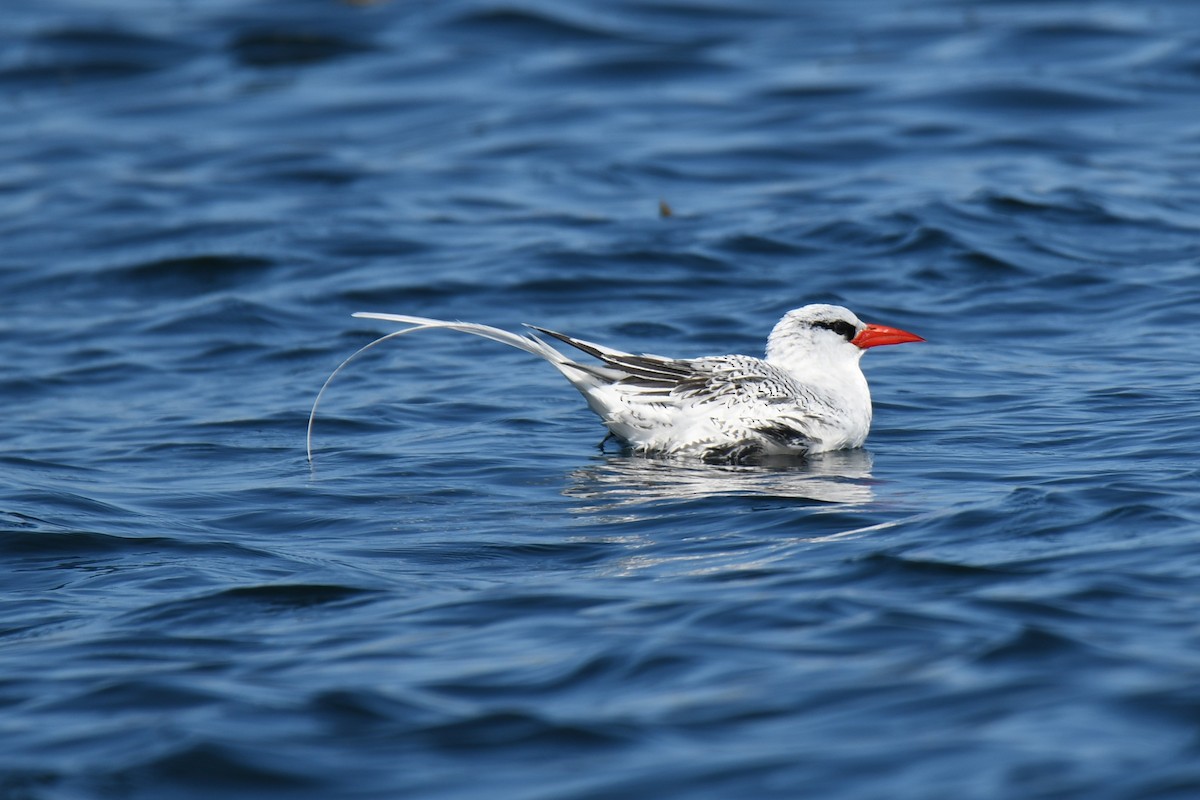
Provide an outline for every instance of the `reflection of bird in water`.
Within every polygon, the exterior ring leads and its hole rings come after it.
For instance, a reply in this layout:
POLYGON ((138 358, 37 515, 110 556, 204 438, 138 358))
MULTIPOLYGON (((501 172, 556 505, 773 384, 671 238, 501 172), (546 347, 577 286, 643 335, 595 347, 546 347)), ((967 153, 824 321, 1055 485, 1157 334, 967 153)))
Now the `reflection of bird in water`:
POLYGON ((807 502, 858 505, 871 502, 874 497, 871 485, 872 459, 869 452, 860 449, 826 453, 804 459, 793 458, 787 463, 776 461, 768 466, 713 465, 689 464, 672 461, 613 456, 597 464, 574 471, 565 494, 588 502, 580 511, 608 511, 666 500, 689 500, 713 497, 749 496, 799 500, 807 502))
MULTIPOLYGON (((725 463, 757 462, 764 458, 805 455, 859 447, 866 438, 872 418, 871 396, 858 362, 869 347, 924 340, 917 335, 889 327, 865 323, 846 308, 815 303, 789 312, 776 324, 767 341, 765 358, 737 355, 682 359, 624 352, 537 327, 532 329, 597 359, 598 365, 572 360, 534 334, 519 335, 485 325, 362 311, 354 316, 404 323, 413 326, 381 338, 357 351, 361 352, 377 343, 413 331, 435 328, 457 330, 512 346, 547 360, 581 392, 589 405, 615 437, 636 452, 725 463)), ((309 454, 310 460, 312 424, 320 398, 335 375, 355 356, 355 352, 334 371, 318 395, 309 420, 309 454)))

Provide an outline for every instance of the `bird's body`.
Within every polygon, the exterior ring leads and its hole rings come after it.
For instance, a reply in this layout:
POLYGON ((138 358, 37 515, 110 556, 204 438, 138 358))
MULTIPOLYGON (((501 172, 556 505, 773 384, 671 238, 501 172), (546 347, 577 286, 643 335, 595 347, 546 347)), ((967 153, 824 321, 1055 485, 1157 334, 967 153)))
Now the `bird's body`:
POLYGON ((765 358, 735 355, 682 359, 624 352, 537 327, 530 328, 595 358, 599 363, 584 363, 571 359, 534 334, 519 335, 484 325, 363 311, 354 316, 404 323, 413 327, 397 333, 430 328, 445 328, 481 336, 530 352, 547 360, 577 388, 611 433, 636 452, 724 461, 742 461, 764 456, 810 454, 862 446, 870 427, 872 415, 871 395, 858 361, 868 347, 922 340, 916 335, 883 326, 865 324, 845 308, 829 305, 809 305, 785 314, 769 335, 765 358))

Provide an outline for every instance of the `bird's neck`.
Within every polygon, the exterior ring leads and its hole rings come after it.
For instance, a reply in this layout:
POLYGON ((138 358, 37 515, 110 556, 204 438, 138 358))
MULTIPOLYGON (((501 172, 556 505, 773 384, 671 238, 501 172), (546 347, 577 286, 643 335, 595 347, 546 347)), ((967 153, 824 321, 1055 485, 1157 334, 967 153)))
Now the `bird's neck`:
POLYGON ((833 389, 843 386, 850 391, 865 390, 866 383, 859 364, 863 351, 856 348, 815 346, 812 341, 785 331, 775 331, 768 340, 765 356, 768 362, 786 370, 807 383, 833 389))
POLYGON ((792 346, 785 341, 772 341, 767 353, 767 361, 791 374, 797 381, 821 394, 831 408, 838 409, 838 420, 829 421, 844 429, 847 436, 844 446, 854 447, 862 443, 870 426, 872 415, 872 405, 869 387, 857 357, 846 358, 844 353, 826 353, 803 346, 792 346))
POLYGON ((858 358, 838 358, 822 357, 820 353, 802 352, 785 348, 780 352, 768 353, 767 361, 787 371, 803 383, 828 392, 845 400, 861 397, 870 405, 869 389, 858 358))

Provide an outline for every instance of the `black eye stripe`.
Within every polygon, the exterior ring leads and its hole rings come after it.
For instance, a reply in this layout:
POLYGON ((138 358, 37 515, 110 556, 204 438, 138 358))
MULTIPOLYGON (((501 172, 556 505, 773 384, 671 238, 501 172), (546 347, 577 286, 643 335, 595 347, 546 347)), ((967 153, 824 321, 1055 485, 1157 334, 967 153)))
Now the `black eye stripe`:
POLYGON ((850 341, 857 335, 857 330, 854 325, 844 320, 839 320, 835 321, 820 321, 812 323, 813 327, 828 329, 850 341))

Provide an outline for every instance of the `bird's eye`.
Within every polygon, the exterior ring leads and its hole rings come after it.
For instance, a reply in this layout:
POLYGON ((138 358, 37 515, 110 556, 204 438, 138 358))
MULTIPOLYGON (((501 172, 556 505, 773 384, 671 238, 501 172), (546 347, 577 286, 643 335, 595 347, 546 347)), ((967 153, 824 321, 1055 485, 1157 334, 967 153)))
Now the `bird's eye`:
POLYGON ((857 334, 857 328, 852 324, 844 320, 831 321, 833 322, 823 321, 814 323, 814 327, 824 328, 832 331, 838 335, 844 337, 847 341, 851 341, 857 334))

